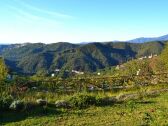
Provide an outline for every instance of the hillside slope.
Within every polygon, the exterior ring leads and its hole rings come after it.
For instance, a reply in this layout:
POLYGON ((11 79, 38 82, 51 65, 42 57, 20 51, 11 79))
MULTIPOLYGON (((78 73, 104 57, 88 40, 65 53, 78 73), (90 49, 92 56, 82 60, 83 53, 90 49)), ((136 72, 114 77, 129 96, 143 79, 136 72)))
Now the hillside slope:
POLYGON ((46 72, 51 72, 55 70, 56 69, 68 70, 72 70, 72 69, 80 71, 93 72, 97 70, 98 69, 102 69, 106 67, 112 66, 123 63, 133 58, 144 56, 147 56, 153 54, 160 54, 163 48, 164 48, 165 42, 157 41, 155 42, 151 42, 139 44, 140 43, 131 43, 117 42, 115 43, 111 42, 107 43, 92 43, 83 45, 79 45, 67 43, 41 44, 43 43, 27 44, 26 44, 22 46, 18 46, 18 45, 12 48, 6 48, 1 50, 1 56, 3 56, 6 61, 6 63, 12 70, 17 72, 19 73, 32 74, 42 70, 46 72))

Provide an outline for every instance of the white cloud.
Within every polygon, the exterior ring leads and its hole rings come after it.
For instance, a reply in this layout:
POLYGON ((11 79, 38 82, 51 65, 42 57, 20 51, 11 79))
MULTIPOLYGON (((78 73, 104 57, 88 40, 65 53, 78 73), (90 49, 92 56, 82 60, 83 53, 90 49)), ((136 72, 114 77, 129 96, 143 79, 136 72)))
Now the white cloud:
POLYGON ((12 10, 11 13, 12 11, 14 15, 21 20, 26 22, 29 23, 36 23, 36 21, 40 21, 38 23, 44 22, 49 24, 52 23, 55 25, 59 25, 63 23, 57 20, 52 19, 37 15, 30 13, 21 9, 17 8, 13 6, 9 6, 11 5, 7 6, 12 10))
POLYGON ((20 0, 13 0, 15 1, 21 5, 25 8, 26 8, 30 10, 36 11, 40 13, 46 14, 51 16, 63 18, 72 18, 74 17, 66 14, 63 14, 58 12, 52 11, 41 9, 31 5, 20 0))

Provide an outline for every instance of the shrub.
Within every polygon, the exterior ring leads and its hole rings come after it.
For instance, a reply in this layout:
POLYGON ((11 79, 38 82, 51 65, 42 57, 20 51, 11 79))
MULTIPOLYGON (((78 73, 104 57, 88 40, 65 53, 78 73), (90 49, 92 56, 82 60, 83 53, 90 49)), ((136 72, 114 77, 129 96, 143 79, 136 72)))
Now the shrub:
POLYGON ((56 101, 55 104, 57 108, 69 108, 70 106, 70 105, 67 101, 63 100, 58 100, 60 101, 56 101))
POLYGON ((73 107, 79 108, 79 109, 88 107, 88 106, 96 104, 96 98, 95 97, 88 94, 84 94, 81 93, 77 94, 76 94, 69 99, 70 105, 73 107))
POLYGON ((12 101, 13 101, 13 97, 9 95, 4 95, 6 96, 1 96, 0 101, 0 110, 8 110, 10 105, 11 105, 12 101))
POLYGON ((46 106, 47 104, 47 100, 39 99, 36 100, 36 101, 38 105, 42 106, 46 106))
POLYGON ((14 100, 10 106, 10 110, 11 109, 16 111, 21 110, 24 108, 24 103, 23 102, 19 100, 15 100, 15 102, 14 100))

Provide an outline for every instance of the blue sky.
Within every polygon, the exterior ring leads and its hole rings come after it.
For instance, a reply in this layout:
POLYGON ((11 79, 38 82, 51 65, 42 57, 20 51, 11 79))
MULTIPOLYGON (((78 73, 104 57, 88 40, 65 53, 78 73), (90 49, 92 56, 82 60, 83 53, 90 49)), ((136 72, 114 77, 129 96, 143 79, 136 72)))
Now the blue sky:
POLYGON ((139 37, 155 37, 163 35, 168 34, 167 30, 168 26, 168 19, 167 12, 168 0, 0 0, 0 43, 12 43, 35 42, 41 42, 48 43, 64 41, 77 43, 77 42, 100 41, 127 40, 139 37))

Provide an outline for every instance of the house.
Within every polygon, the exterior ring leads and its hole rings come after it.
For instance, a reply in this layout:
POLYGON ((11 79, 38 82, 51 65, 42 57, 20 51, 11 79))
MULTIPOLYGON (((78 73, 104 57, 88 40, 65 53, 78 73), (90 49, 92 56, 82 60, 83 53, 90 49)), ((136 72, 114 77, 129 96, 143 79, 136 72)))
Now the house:
POLYGON ((138 76, 139 76, 141 69, 139 69, 136 74, 138 76))
POLYGON ((98 72, 97 75, 100 75, 100 72, 98 72))
POLYGON ((52 72, 51 77, 54 77, 56 75, 53 73, 52 72))
POLYGON ((117 65, 115 69, 117 70, 122 69, 126 68, 125 67, 124 65, 117 65))
POLYGON ((59 69, 55 69, 55 72, 59 72, 61 70, 59 69))
POLYGON ((96 88, 92 85, 89 85, 88 88, 89 91, 92 91, 96 88))
POLYGON ((144 57, 137 58, 140 60, 147 59, 147 56, 142 56, 144 57))
POLYGON ((118 70, 120 69, 119 65, 117 65, 115 69, 118 70))
POLYGON ((138 58, 139 60, 148 59, 146 58, 151 59, 152 59, 152 58, 157 56, 157 54, 153 55, 152 53, 151 55, 138 58))
POLYGON ((145 58, 142 57, 137 59, 142 60, 145 58))
POLYGON ((153 55, 152 53, 151 55, 147 57, 150 59, 154 57, 157 57, 157 54, 153 55))
POLYGON ((37 90, 37 87, 32 87, 33 90, 37 90))
POLYGON ((149 59, 153 58, 153 57, 152 53, 150 56, 148 56, 149 59))
POLYGON ((81 75, 85 73, 83 72, 81 72, 76 70, 72 70, 72 73, 79 74, 81 75))

